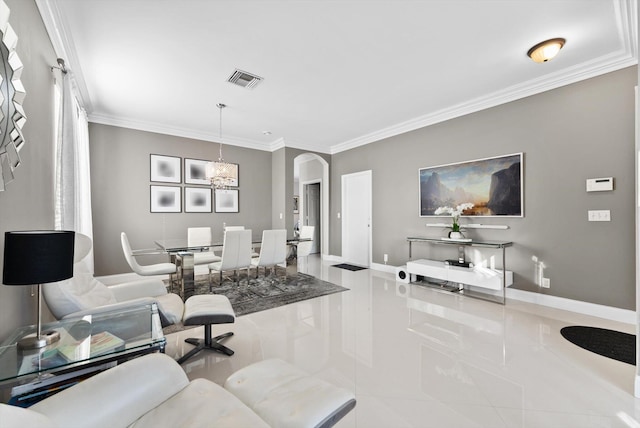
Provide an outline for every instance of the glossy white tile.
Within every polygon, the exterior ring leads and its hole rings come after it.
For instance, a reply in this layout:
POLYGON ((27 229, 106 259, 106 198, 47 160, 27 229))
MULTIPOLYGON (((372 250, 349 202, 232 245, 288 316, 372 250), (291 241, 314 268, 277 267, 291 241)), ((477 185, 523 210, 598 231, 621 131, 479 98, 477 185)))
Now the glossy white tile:
MULTIPOLYGON (((393 275, 369 270, 354 272, 338 269, 312 255, 305 263, 306 272, 325 280, 347 287, 347 291, 239 317, 234 324, 214 326, 213 334, 232 331, 236 334, 225 343, 236 352, 231 358, 205 350, 183 365, 190 378, 205 377, 221 384, 233 372, 253 362, 277 356, 321 378, 355 392, 358 403, 355 409, 336 426, 345 427, 640 427, 640 405, 632 395, 635 367, 582 350, 561 337, 560 329, 567 325, 593 325, 633 333, 633 326, 516 301, 502 305, 395 282, 393 275)), ((167 353, 176 358, 191 349, 183 338, 202 335, 202 327, 168 335, 167 353)))

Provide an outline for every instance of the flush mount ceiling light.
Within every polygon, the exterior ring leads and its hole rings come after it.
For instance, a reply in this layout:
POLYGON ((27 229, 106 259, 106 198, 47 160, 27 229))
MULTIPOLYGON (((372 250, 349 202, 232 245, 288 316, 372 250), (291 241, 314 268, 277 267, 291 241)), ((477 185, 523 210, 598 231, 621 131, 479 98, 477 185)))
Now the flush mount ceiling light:
POLYGON ((564 38, 553 38, 555 39, 550 39, 537 44, 528 50, 527 54, 534 62, 541 63, 547 62, 555 57, 564 45, 566 41, 564 38))

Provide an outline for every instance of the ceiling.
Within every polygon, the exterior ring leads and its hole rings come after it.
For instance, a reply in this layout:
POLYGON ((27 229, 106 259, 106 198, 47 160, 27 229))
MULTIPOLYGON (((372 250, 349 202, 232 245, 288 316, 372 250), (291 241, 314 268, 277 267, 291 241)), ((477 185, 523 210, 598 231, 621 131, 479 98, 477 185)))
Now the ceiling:
POLYGON ((85 109, 92 122, 219 142, 219 113, 215 103, 225 103, 222 132, 224 143, 271 151, 284 146, 329 153, 336 153, 394 135, 612 71, 637 64, 637 0, 470 0, 378 1, 350 0, 270 1, 220 0, 36 0, 58 55, 64 58, 77 82, 85 109), (532 45, 553 37, 567 38, 566 46, 554 60, 543 64, 534 63, 525 54, 532 45), (236 68, 264 78, 253 90, 226 82, 236 68))

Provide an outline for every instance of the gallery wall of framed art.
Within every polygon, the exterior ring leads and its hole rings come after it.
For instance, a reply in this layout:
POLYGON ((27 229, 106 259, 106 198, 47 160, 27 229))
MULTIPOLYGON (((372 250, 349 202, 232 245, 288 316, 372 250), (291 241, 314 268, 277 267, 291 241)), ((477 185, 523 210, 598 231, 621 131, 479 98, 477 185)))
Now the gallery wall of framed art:
POLYGON ((207 178, 207 166, 210 160, 186 158, 157 154, 150 154, 150 173, 149 178, 151 183, 169 183, 178 185, 164 185, 154 184, 150 185, 150 213, 157 213, 187 213, 212 213, 215 206, 215 213, 239 213, 239 165, 235 163, 237 177, 230 188, 212 190, 210 182, 207 178))

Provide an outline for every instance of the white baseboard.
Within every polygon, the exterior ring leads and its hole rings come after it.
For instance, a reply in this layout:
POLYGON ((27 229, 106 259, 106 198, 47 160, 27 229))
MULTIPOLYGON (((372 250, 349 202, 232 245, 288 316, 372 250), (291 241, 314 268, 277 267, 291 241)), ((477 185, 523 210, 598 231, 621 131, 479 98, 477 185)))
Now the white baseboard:
POLYGON ((343 262, 343 258, 340 256, 330 255, 322 254, 322 259, 323 261, 334 262, 343 262))
POLYGON ((619 322, 636 325, 636 313, 635 311, 575 300, 516 289, 508 288, 506 294, 508 299, 518 300, 550 307, 593 316, 619 322))
MULTIPOLYGON (((554 308, 592 316, 633 325, 637 323, 635 311, 612 307, 586 302, 521 290, 511 288, 507 288, 506 293, 507 299, 512 299, 554 308)), ((373 263, 370 266, 371 269, 390 273, 395 275, 395 266, 373 263)), ((638 390, 640 394, 640 385, 638 390)))
POLYGON ((389 265, 376 263, 372 263, 370 267, 373 270, 380 271, 393 274, 395 277, 396 268, 398 267, 389 265))
MULTIPOLYGON (((636 312, 634 311, 586 302, 510 288, 506 288, 506 298, 569 311, 633 325, 636 325, 636 312)), ((106 285, 111 285, 119 283, 142 279, 142 277, 134 273, 119 274, 99 277, 96 278, 106 285)), ((375 263, 371 263, 370 269, 395 275, 396 266, 375 263)), ((323 260, 331 262, 342 262, 343 260, 341 256, 328 255, 322 255, 323 260)), ((208 272, 200 272, 197 265, 195 275, 202 274, 208 272)), ((157 278, 164 279, 168 279, 168 275, 162 275, 157 278)), ((636 390, 640 392, 640 385, 636 390)))

